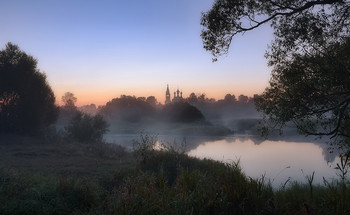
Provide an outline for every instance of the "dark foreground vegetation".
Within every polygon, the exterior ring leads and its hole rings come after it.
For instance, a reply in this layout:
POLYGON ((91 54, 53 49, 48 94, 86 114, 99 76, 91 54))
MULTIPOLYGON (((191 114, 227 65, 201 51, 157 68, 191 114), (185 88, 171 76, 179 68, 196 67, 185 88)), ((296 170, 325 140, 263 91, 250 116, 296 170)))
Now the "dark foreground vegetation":
POLYGON ((239 167, 239 163, 226 164, 210 160, 201 160, 187 156, 180 148, 159 146, 155 149, 157 142, 155 137, 144 135, 134 143, 135 152, 127 152, 121 147, 103 142, 89 143, 81 143, 71 140, 59 139, 55 141, 36 138, 27 138, 15 136, 8 136, 0 139, 0 214, 350 214, 350 195, 349 182, 345 180, 327 182, 322 186, 312 185, 312 176, 308 177, 308 181, 304 184, 293 184, 274 190, 265 178, 253 179, 246 177, 239 167))
MULTIPOLYGON (((55 105, 55 96, 43 73, 37 67, 37 60, 20 50, 18 46, 8 43, 0 53, 0 214, 350 214, 350 184, 346 177, 349 166, 349 155, 343 157, 337 168, 339 179, 334 181, 324 181, 323 185, 313 185, 313 175, 307 176, 305 184, 287 183, 275 191, 266 178, 252 179, 245 176, 238 163, 226 164, 210 160, 201 160, 189 157, 182 151, 167 147, 158 146, 156 140, 150 136, 141 136, 141 140, 137 141, 133 152, 127 152, 121 147, 102 142, 102 136, 108 129, 107 123, 102 117, 125 126, 125 121, 133 126, 145 120, 147 126, 152 119, 173 123, 193 123, 197 125, 193 130, 198 130, 198 125, 204 125, 206 132, 210 123, 206 122, 204 116, 221 121, 226 121, 228 115, 221 113, 234 108, 249 116, 254 103, 243 96, 237 102, 232 95, 227 95, 223 101, 214 102, 193 94, 180 106, 176 104, 157 109, 155 98, 140 99, 124 96, 112 100, 100 109, 102 115, 91 116, 77 112, 76 99, 72 93, 66 93, 62 99, 65 104, 62 109, 55 105), (50 128, 58 118, 62 133, 50 132, 50 128)), ((269 21, 275 32, 275 39, 266 55, 272 70, 272 76, 268 87, 263 94, 258 96, 255 103, 264 116, 267 125, 264 131, 283 128, 291 122, 304 134, 333 137, 335 144, 349 146, 350 128, 349 52, 350 48, 349 25, 350 0, 298 1, 246 1, 216 0, 209 12, 203 13, 201 23, 204 28, 201 34, 205 49, 212 52, 215 61, 217 57, 228 52, 233 36, 250 31, 269 21)), ((232 121, 224 122, 234 126, 242 124, 244 134, 251 128, 256 120, 256 115, 249 121, 232 121)))

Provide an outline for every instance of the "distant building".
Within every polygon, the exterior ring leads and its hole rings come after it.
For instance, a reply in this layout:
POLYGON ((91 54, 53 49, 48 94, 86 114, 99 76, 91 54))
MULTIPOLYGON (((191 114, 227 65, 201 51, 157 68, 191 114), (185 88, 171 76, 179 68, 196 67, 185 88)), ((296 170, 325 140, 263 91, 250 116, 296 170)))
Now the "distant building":
POLYGON ((180 92, 178 88, 176 92, 174 92, 174 97, 172 101, 173 102, 179 102, 183 101, 182 92, 181 90, 180 92))
POLYGON ((170 94, 169 87, 167 84, 166 97, 165 104, 167 104, 171 102, 170 94))
POLYGON ((171 102, 179 102, 183 101, 182 90, 181 92, 178 88, 177 91, 174 92, 174 96, 172 100, 171 100, 169 87, 167 84, 166 97, 165 104, 167 104, 171 102))

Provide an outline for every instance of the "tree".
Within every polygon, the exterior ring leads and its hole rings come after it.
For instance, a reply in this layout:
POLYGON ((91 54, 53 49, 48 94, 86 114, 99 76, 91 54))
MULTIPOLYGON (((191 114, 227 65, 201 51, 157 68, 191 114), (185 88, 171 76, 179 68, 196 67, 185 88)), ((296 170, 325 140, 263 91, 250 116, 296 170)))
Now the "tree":
POLYGON ((98 110, 95 104, 92 104, 88 105, 84 105, 79 107, 78 110, 84 113, 92 115, 96 115, 96 114, 98 110))
POLYGON ((348 35, 349 17, 349 1, 345 0, 292 0, 288 1, 280 0, 216 0, 210 11, 202 14, 201 24, 204 28, 201 34, 204 44, 204 48, 212 53, 214 62, 221 55, 227 53, 232 41, 233 37, 238 34, 243 34, 259 27, 269 22, 274 31, 276 38, 272 46, 272 58, 283 59, 289 53, 308 48, 316 41, 324 43, 330 39, 337 39, 339 36, 348 35), (278 53, 283 55, 278 58, 278 53))
POLYGON ((77 103, 77 98, 75 97, 73 93, 69 92, 66 92, 62 97, 61 99, 64 105, 63 106, 65 109, 70 110, 75 110, 78 108, 75 105, 76 101, 77 103))
POLYGON ((137 100, 144 102, 146 102, 146 98, 144 97, 138 97, 137 100))
POLYGON ((152 106, 156 106, 158 102, 157 103, 157 99, 153 96, 149 96, 148 98, 147 96, 146 102, 152 106))
POLYGON ((238 34, 248 32, 260 27, 268 22, 274 30, 275 39, 266 55, 272 68, 272 74, 269 87, 257 98, 256 103, 259 110, 265 112, 265 118, 272 122, 273 127, 283 128, 287 121, 292 121, 302 133, 316 135, 329 135, 333 137, 339 137, 340 141, 349 135, 349 131, 346 127, 349 123, 350 76, 349 64, 350 0, 293 0, 289 1, 277 0, 264 1, 260 0, 216 0, 211 10, 203 14, 201 23, 204 27, 201 35, 203 40, 205 49, 212 52, 214 61, 221 55, 227 53, 233 37, 238 34))
POLYGON ((63 104, 59 109, 59 116, 57 122, 57 124, 61 126, 64 125, 68 124, 78 113, 79 115, 79 111, 75 104, 77 101, 77 99, 72 92, 66 92, 61 98, 61 100, 63 104))
POLYGON ((340 137, 338 141, 347 140, 341 137, 350 137, 349 122, 350 124, 350 60, 350 38, 346 38, 344 42, 331 45, 321 53, 317 53, 312 55, 305 54, 295 55, 293 59, 283 67, 277 67, 273 70, 273 74, 270 81, 270 85, 260 97, 256 99, 256 104, 257 108, 265 113, 268 120, 275 127, 282 128, 287 122, 292 121, 302 133, 313 135, 329 136, 333 138, 340 137))
POLYGON ((58 113, 58 109, 55 103, 55 97, 53 92, 46 80, 46 75, 37 68, 37 60, 31 56, 20 50, 18 46, 11 43, 7 43, 5 49, 0 51, 0 132, 6 132, 26 134, 30 133, 32 134, 37 132, 54 122, 57 118, 58 113))
POLYGON ((183 123, 201 123, 205 122, 205 118, 201 111, 199 110, 194 106, 186 102, 173 102, 164 106, 162 110, 162 114, 164 119, 170 122, 183 123))
POLYGON ((203 92, 202 94, 198 95, 198 102, 204 103, 206 100, 206 96, 203 92))
POLYGON ((108 102, 107 102, 105 106, 100 109, 99 113, 106 117, 110 120, 115 121, 120 121, 134 123, 138 123, 146 119, 152 118, 155 112, 156 107, 151 105, 144 99, 136 98, 135 96, 131 96, 121 95, 120 98, 115 98, 108 102))
POLYGON ((241 95, 238 97, 238 101, 242 103, 248 103, 249 98, 247 97, 249 96, 241 95))
POLYGON ((235 95, 231 94, 233 95, 229 94, 226 94, 224 98, 224 101, 227 103, 234 103, 236 100, 235 95))
POLYGON ((186 100, 191 104, 199 103, 198 102, 198 98, 196 94, 192 92, 186 100))
POLYGON ((70 123, 65 129, 67 133, 67 136, 72 139, 80 142, 91 143, 101 143, 103 138, 103 136, 108 130, 108 125, 107 123, 101 115, 98 115, 92 116, 88 114, 85 114, 81 112, 77 112, 77 113, 72 119, 70 123))

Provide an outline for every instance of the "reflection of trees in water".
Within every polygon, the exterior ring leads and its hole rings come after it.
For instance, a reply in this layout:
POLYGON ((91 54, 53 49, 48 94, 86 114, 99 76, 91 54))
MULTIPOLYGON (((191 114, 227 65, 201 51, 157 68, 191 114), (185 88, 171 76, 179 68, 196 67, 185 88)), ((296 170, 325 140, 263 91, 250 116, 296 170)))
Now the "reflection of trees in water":
POLYGON ((302 135, 275 135, 267 139, 263 138, 264 137, 254 136, 250 137, 250 138, 254 143, 255 145, 259 145, 263 142, 268 140, 273 141, 282 141, 300 143, 311 143, 321 148, 322 150, 322 154, 326 162, 334 162, 335 158, 339 156, 340 152, 337 148, 332 148, 328 143, 327 139, 317 139, 314 137, 310 136, 306 137, 302 135))
POLYGON ((229 143, 239 142, 244 145, 244 142, 251 141, 256 145, 260 145, 262 143, 266 141, 281 141, 298 143, 302 144, 303 143, 308 143, 313 144, 321 148, 323 157, 325 161, 330 163, 334 162, 339 155, 340 151, 336 149, 331 149, 329 145, 326 140, 316 140, 311 137, 305 137, 300 135, 294 136, 280 136, 278 139, 277 137, 270 139, 266 139, 259 136, 242 135, 242 136, 219 137, 194 137, 186 138, 186 146, 187 152, 196 149, 199 145, 211 142, 223 140, 229 143))
POLYGON ((200 145, 210 142, 211 142, 223 140, 226 138, 223 136, 192 136, 174 135, 176 136, 161 135, 158 140, 167 145, 178 147, 182 145, 184 145, 185 149, 187 152, 197 148, 200 145))
MULTIPOLYGON (((195 149, 199 146, 208 143, 219 141, 224 141, 228 143, 233 143, 238 142, 242 144, 252 141, 255 145, 259 145, 266 141, 281 141, 299 143, 310 143, 315 145, 321 148, 323 157, 326 162, 334 162, 339 155, 339 150, 335 149, 330 149, 330 145, 328 144, 326 140, 316 140, 311 137, 306 137, 299 135, 280 136, 276 136, 272 138, 266 139, 262 137, 258 136, 247 135, 227 136, 196 136, 174 135, 166 135, 148 134, 150 135, 154 135, 158 137, 158 141, 163 144, 174 147, 175 149, 184 150, 188 152, 195 149)), ((134 140, 140 140, 140 134, 125 135, 121 134, 109 134, 104 136, 108 143, 109 142, 121 145, 127 148, 127 149, 132 150, 132 144, 134 140)))

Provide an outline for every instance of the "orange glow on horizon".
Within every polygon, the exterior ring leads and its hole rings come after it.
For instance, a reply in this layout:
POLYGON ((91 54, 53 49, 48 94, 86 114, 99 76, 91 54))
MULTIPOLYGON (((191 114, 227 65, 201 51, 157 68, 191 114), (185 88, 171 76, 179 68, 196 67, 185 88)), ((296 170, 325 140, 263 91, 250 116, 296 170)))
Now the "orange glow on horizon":
MULTIPOLYGON (((58 105, 62 105, 61 98, 65 92, 72 92, 77 99, 76 105, 79 106, 93 104, 97 105, 95 106, 104 105, 110 101, 114 98, 118 98, 122 95, 128 95, 138 97, 142 97, 155 96, 158 102, 164 104, 166 87, 163 89, 156 90, 150 89, 146 90, 142 88, 136 89, 114 90, 97 90, 92 92, 87 90, 55 90, 56 102, 58 105)), ((183 97, 187 98, 192 92, 196 94, 205 94, 207 98, 214 98, 215 100, 219 100, 224 98, 226 94, 233 94, 237 97, 242 94, 252 98, 254 94, 260 94, 262 91, 258 92, 257 90, 250 89, 246 89, 234 92, 230 90, 220 89, 213 89, 206 91, 195 90, 188 88, 179 88, 183 93, 183 97)), ((173 97, 173 92, 178 88, 170 88, 171 98, 173 97)))

